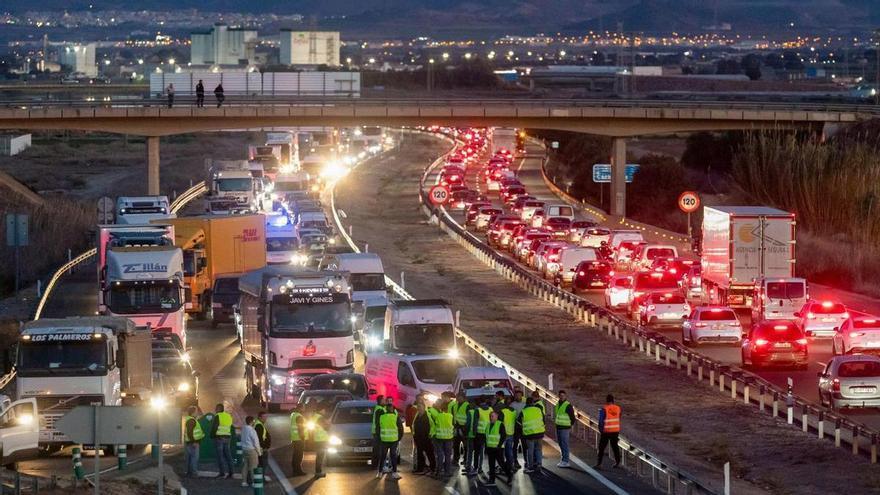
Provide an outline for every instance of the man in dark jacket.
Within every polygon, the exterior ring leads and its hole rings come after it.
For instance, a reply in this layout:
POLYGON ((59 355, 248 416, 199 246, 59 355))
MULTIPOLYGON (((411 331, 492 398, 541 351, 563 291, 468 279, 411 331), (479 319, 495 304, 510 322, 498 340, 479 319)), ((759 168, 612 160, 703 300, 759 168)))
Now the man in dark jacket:
POLYGON ((221 83, 219 84, 218 84, 214 91, 215 96, 217 101, 217 108, 221 107, 225 99, 223 85, 222 87, 222 83, 221 83))
POLYGON ((204 104, 204 95, 205 91, 204 88, 203 81, 200 79, 196 87, 196 99, 197 107, 201 108, 204 104))
POLYGON ((254 424, 255 429, 259 439, 262 453, 259 457, 259 463, 264 472, 264 481, 270 481, 270 478, 265 473, 267 473, 268 465, 267 466, 269 449, 271 445, 271 436, 266 423, 267 419, 267 415, 265 411, 260 411, 254 424))
MULTIPOLYGON (((416 402, 417 411, 415 415, 411 426, 415 448, 413 474, 420 474, 435 471, 435 458, 432 443, 431 432, 432 434, 434 420, 429 411, 425 406, 424 399, 416 402)), ((435 408, 432 404, 431 409, 435 408)))

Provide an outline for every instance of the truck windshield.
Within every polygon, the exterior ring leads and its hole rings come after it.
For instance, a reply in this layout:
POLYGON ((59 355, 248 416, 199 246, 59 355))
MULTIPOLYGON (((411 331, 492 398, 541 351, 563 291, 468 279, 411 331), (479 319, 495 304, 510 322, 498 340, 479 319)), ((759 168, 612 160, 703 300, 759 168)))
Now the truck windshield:
POLYGON ((353 291, 383 291, 386 287, 385 285, 384 274, 380 273, 370 274, 366 274, 362 273, 358 274, 352 273, 350 276, 350 283, 353 291))
POLYGON ((74 340, 39 342, 21 341, 18 350, 17 372, 19 376, 37 376, 69 374, 84 375, 98 375, 105 374, 107 370, 107 346, 104 340, 95 339, 82 341, 74 340))
POLYGON ((222 192, 245 191, 251 191, 253 182, 251 178, 225 178, 225 179, 216 179, 217 189, 222 192))
POLYGON ((803 282, 767 282, 767 297, 771 299, 797 299, 805 297, 805 288, 803 282))
POLYGON ((274 296, 271 311, 271 329, 274 336, 287 337, 305 336, 312 337, 326 337, 352 335, 350 303, 345 295, 308 295, 274 296))
POLYGON ((169 313, 177 311, 181 305, 179 285, 167 281, 145 282, 123 282, 113 283, 110 287, 109 310, 115 314, 169 313))
POLYGON ((297 249, 297 242, 295 238, 267 238, 267 252, 274 252, 293 251, 297 249))
POLYGON ((394 340, 396 349, 417 349, 446 351, 455 346, 454 327, 450 324, 404 324, 395 326, 395 335, 394 340))

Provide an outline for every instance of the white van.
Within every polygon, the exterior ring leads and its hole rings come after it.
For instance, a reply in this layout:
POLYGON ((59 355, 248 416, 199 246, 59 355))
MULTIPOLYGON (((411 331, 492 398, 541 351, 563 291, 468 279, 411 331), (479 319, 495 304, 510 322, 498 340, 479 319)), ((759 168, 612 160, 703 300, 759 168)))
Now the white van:
POLYGON ((616 250, 622 242, 626 241, 635 242, 646 242, 640 230, 613 230, 611 233, 608 244, 611 249, 616 250))
POLYGON ((513 384, 507 372, 503 368, 497 367, 468 367, 459 369, 456 375, 452 390, 457 395, 461 392, 466 392, 470 390, 483 390, 485 395, 494 395, 496 391, 501 390, 507 395, 513 395, 513 384))
POLYGON ((546 203, 542 201, 538 200, 529 200, 524 202, 521 211, 520 216, 522 220, 526 222, 530 221, 536 211, 541 209, 545 207, 546 203))
POLYGON ((296 229, 298 234, 302 230, 307 230, 312 229, 319 230, 325 234, 330 234, 330 229, 329 224, 325 215, 323 212, 306 211, 299 214, 296 220, 296 229))
POLYGON ((546 218, 567 218, 572 221, 575 219, 574 208, 568 205, 557 204, 553 205, 546 205, 544 209, 546 213, 546 218))
POLYGON ((424 299, 422 300, 397 300, 389 301, 385 316, 384 338, 385 348, 396 352, 433 353, 447 353, 452 356, 456 356, 457 352, 455 332, 455 318, 452 308, 444 299, 424 299))
POLYGON ((172 218, 177 216, 170 212, 170 204, 167 196, 155 196, 127 197, 121 196, 117 198, 115 214, 115 224, 137 225, 148 224, 153 220, 172 218))
POLYGON ((445 391, 450 391, 460 368, 464 368, 468 366, 464 360, 443 355, 411 355, 392 353, 371 353, 366 356, 365 375, 370 388, 380 395, 393 398, 397 408, 405 410, 416 398, 422 392, 438 397, 445 391))
POLYGON ((596 248, 590 247, 569 246, 562 250, 560 254, 560 259, 554 271, 548 270, 548 277, 556 278, 563 284, 570 284, 574 278, 577 267, 582 261, 598 261, 599 257, 596 248))
POLYGON ((349 281, 352 291, 351 301, 362 301, 381 298, 387 301, 387 295, 385 281, 384 268, 380 257, 374 253, 343 253, 325 256, 319 269, 349 272, 349 281))
POLYGON ((655 259, 660 258, 670 259, 678 257, 676 246, 655 244, 644 244, 640 249, 633 257, 632 261, 633 265, 644 268, 649 268, 655 259))

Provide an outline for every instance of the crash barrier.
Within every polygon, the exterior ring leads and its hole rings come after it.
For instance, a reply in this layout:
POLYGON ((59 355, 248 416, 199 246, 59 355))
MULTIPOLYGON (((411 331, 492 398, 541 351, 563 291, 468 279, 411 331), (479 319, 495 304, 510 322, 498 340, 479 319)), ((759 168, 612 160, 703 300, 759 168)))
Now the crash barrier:
POLYGON ((751 406, 809 434, 834 442, 835 446, 847 449, 854 454, 869 457, 872 463, 876 463, 880 436, 877 431, 775 385, 759 376, 735 366, 724 364, 709 358, 659 333, 634 325, 607 309, 596 305, 559 287, 497 252, 454 220, 445 209, 431 206, 424 186, 428 176, 439 162, 434 162, 423 174, 420 185, 420 201, 423 212, 432 219, 436 218, 440 228, 478 259, 531 294, 567 312, 577 320, 600 331, 666 366, 680 371, 732 398, 751 406))
POLYGON ((201 181, 180 194, 170 205, 171 213, 176 214, 191 201, 197 197, 203 194, 207 191, 207 186, 205 182, 201 181))

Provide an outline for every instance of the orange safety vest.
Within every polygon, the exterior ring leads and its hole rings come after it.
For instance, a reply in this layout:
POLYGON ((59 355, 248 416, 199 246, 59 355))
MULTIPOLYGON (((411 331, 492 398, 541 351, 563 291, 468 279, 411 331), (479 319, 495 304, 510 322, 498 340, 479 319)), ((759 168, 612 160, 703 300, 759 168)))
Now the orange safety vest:
POLYGON ((602 406, 605 413, 603 433, 613 433, 620 432, 620 424, 621 408, 615 404, 610 404, 602 406))

